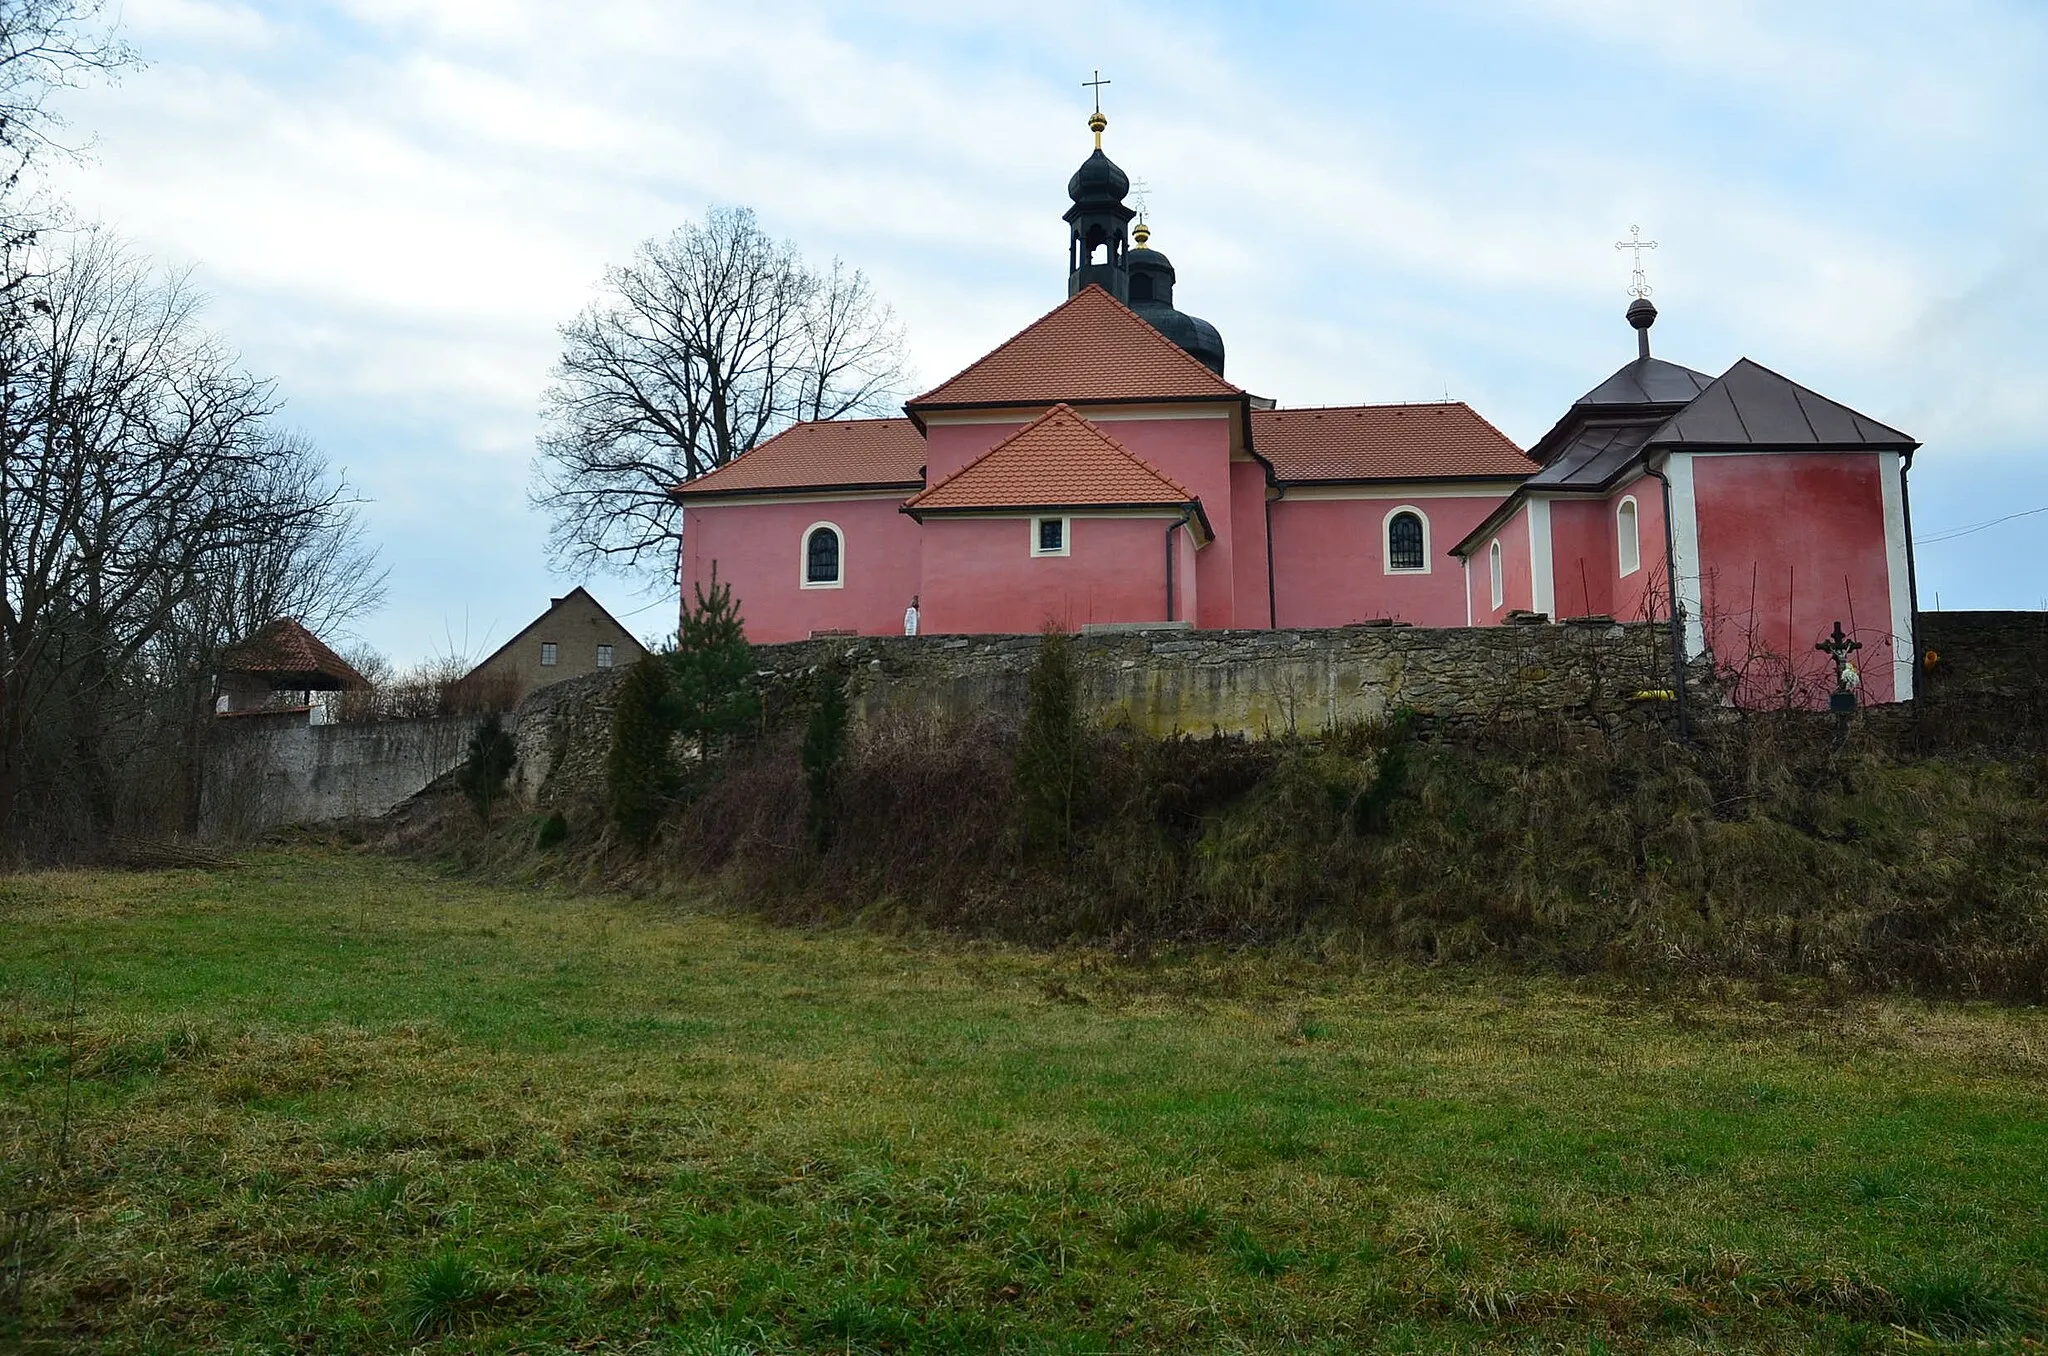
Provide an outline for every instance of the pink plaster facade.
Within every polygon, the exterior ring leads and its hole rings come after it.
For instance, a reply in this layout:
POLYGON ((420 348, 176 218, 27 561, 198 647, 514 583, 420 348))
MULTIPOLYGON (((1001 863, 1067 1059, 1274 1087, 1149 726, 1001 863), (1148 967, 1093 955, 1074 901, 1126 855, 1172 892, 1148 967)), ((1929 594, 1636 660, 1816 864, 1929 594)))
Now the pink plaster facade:
POLYGON ((1878 453, 1694 455, 1692 479, 1697 518, 1703 631, 1718 664, 1739 676, 1738 699, 1750 704, 1776 704, 1792 686, 1794 698, 1810 704, 1833 688, 1833 664, 1812 646, 1837 622, 1864 647, 1857 657, 1864 701, 1895 701, 1895 663, 1907 642, 1894 636, 1911 625, 1895 617, 1892 558, 1900 553, 1887 550, 1886 476, 1896 476, 1895 460, 1878 453))
POLYGON ((1530 508, 1525 502, 1473 552, 1466 572, 1471 604, 1471 622, 1477 625, 1495 625, 1503 622, 1511 610, 1534 610, 1530 544, 1530 508), (1503 585, 1501 603, 1497 606, 1492 603, 1490 563, 1492 545, 1499 542, 1503 585))
POLYGON ((1272 503, 1272 550, 1278 625, 1285 627, 1338 626, 1385 618, 1427 627, 1466 625, 1465 580, 1460 562, 1446 552, 1498 507, 1512 486, 1505 485, 1484 493, 1446 493, 1421 487, 1328 492, 1301 491, 1272 503), (1419 513, 1425 524, 1424 571, 1390 571, 1387 556, 1387 519, 1403 509, 1419 513))
MULTIPOLYGON (((1033 555, 1033 517, 928 517, 923 526, 923 628, 934 633, 1033 633, 1052 625, 1072 632, 1091 624, 1167 621, 1166 568, 1167 528, 1178 520, 1178 514, 1109 517, 1074 513, 1068 517, 1068 555, 1033 555)), ((1176 541, 1176 611, 1198 602, 1198 585, 1183 565, 1199 553, 1176 541)))
POLYGON ((1553 549, 1553 595, 1559 619, 1606 615, 1626 622, 1667 618, 1669 589, 1661 485, 1656 479, 1640 475, 1603 498, 1553 499, 1550 512, 1553 549), (1634 552, 1624 552, 1624 504, 1632 510, 1634 552))
POLYGON ((684 507, 681 589, 686 601, 700 584, 708 589, 714 561, 720 582, 731 586, 750 638, 760 644, 803 639, 817 631, 848 631, 866 635, 901 633, 905 609, 922 584, 919 526, 900 511, 900 497, 807 498, 690 503, 684 507), (841 584, 837 587, 804 587, 804 543, 809 528, 818 523, 834 524, 841 532, 841 584))

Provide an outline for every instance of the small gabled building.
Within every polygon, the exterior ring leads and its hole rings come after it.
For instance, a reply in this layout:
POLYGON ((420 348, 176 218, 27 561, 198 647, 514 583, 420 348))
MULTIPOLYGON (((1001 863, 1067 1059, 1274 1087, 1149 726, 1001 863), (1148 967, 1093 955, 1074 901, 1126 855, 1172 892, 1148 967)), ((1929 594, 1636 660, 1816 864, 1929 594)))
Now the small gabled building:
POLYGON ((1913 608, 1906 479, 1917 441, 1744 358, 1717 378, 1650 356, 1648 335, 1657 310, 1640 298, 1627 311, 1639 337, 1639 357, 1573 405, 1531 453, 1543 466, 1452 548, 1463 565, 1472 623, 1497 624, 1520 612, 1560 619, 1601 614, 1627 620, 1667 620, 1677 598, 1688 657, 1711 653, 1745 704, 1817 704, 1834 684, 1833 662, 1813 648, 1837 623, 1859 643, 1862 692, 1868 701, 1906 700, 1913 692, 1913 608))
POLYGON ((580 585, 562 597, 550 599, 550 607, 457 682, 465 703, 480 709, 509 709, 534 690, 567 679, 634 663, 646 654, 645 647, 580 585))

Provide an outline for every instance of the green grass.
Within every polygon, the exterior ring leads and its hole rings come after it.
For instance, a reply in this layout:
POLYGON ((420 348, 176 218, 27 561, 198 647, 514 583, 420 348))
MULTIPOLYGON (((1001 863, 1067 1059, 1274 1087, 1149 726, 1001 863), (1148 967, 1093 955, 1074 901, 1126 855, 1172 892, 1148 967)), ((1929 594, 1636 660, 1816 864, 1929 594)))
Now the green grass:
POLYGON ((1603 984, 1219 954, 1141 963, 855 932, 804 934, 686 905, 521 892, 459 882, 406 863, 308 849, 259 855, 237 873, 42 874, 0 882, 0 1207, 35 1205, 16 1331, 51 1350, 825 1352, 2039 1350, 2048 1330, 2048 1017, 2033 1011, 1871 1000, 1835 1005, 1648 997, 1603 984))

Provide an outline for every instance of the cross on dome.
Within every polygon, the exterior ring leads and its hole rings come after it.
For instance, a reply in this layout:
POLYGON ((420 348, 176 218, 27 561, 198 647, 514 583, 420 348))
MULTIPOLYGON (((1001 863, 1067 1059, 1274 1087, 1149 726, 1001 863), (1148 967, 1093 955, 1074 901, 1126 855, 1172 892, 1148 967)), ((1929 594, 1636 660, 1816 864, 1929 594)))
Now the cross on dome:
POLYGON ((1101 78, 1099 68, 1094 71, 1095 78, 1088 82, 1082 82, 1083 87, 1091 88, 1094 93, 1094 109, 1088 123, 1095 136, 1095 146, 1098 151, 1102 146, 1102 134, 1107 125, 1107 120, 1102 112, 1100 102, 1100 88, 1114 82, 1101 78))

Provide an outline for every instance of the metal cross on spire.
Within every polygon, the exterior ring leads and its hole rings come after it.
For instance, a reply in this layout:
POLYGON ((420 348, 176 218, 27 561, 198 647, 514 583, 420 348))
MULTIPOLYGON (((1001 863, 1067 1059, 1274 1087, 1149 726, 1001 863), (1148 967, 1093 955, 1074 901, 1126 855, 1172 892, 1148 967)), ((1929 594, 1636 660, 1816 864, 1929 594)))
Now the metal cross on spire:
POLYGON ((1616 250, 1633 250, 1633 269, 1629 294, 1634 297, 1646 299, 1653 293, 1642 265, 1642 250, 1656 250, 1658 242, 1640 240, 1640 226, 1631 225, 1631 240, 1615 242, 1616 250))
POLYGON ((1100 98, 1100 88, 1114 82, 1100 77, 1100 72, 1097 68, 1094 72, 1095 78, 1088 82, 1082 82, 1083 87, 1091 87, 1094 92, 1094 111, 1096 115, 1101 115, 1100 98))

